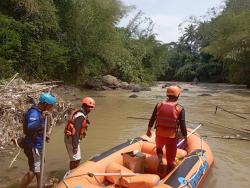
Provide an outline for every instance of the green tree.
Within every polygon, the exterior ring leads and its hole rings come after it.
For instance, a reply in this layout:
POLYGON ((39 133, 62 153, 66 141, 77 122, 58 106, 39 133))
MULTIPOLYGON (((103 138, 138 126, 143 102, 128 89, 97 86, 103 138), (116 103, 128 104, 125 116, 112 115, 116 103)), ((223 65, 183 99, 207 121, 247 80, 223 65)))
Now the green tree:
POLYGON ((235 14, 230 11, 226 12, 216 19, 216 24, 217 25, 213 24, 216 29, 216 31, 210 41, 209 45, 203 48, 204 52, 211 54, 224 63, 230 67, 229 78, 231 81, 239 83, 250 83, 249 70, 250 64, 249 60, 250 56, 249 57, 250 52, 249 48, 250 44, 250 11, 244 11, 239 14, 235 14))

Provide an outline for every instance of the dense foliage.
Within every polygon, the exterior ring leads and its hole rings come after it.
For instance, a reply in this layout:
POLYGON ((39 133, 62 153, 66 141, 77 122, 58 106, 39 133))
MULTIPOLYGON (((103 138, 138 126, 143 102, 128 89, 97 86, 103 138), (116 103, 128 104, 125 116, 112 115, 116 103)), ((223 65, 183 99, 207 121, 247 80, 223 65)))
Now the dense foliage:
POLYGON ((18 71, 24 78, 38 80, 59 79, 74 83, 80 83, 89 77, 96 77, 106 74, 111 74, 123 80, 131 82, 149 82, 157 79, 191 81, 196 77, 201 81, 218 82, 218 81, 250 84, 250 0, 226 0, 224 9, 219 12, 214 9, 207 15, 208 19, 199 20, 195 18, 190 19, 183 28, 183 33, 177 42, 173 42, 166 44, 156 40, 153 30, 154 25, 150 18, 144 18, 142 12, 138 12, 126 27, 121 28, 117 26, 121 19, 130 11, 131 7, 126 7, 118 0, 12 0, 5 0, 0 2, 0 79, 8 77, 18 71))
POLYGON ((78 84, 87 78, 107 74, 112 74, 126 81, 142 82, 155 80, 157 76, 163 74, 167 64, 165 63, 167 51, 165 47, 155 40, 155 36, 152 32, 152 22, 148 19, 144 19, 140 11, 126 28, 118 28, 117 25, 122 17, 129 11, 130 7, 125 7, 120 1, 116 0, 43 0, 39 1, 33 0, 7 0, 1 1, 0 10, 0 78, 11 76, 15 72, 19 72, 27 79, 43 80, 48 79, 61 79, 78 84), (142 28, 138 26, 142 24, 149 25, 142 28))
POLYGON ((224 9, 220 12, 212 11, 212 15, 206 15, 210 18, 206 20, 200 20, 193 18, 189 21, 184 30, 183 34, 180 38, 177 43, 173 43, 169 44, 172 52, 168 58, 168 62, 171 66, 170 70, 166 72, 167 79, 173 79, 190 81, 195 77, 202 81, 222 82, 242 83, 250 85, 250 0, 226 0, 224 9))

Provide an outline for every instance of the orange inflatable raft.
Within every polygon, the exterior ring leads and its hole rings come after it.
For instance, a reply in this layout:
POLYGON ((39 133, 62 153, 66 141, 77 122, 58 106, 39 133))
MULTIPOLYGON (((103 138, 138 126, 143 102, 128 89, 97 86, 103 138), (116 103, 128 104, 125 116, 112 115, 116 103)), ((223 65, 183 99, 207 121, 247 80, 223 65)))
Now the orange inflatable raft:
MULTIPOLYGON (((156 149, 153 135, 150 139, 146 136, 138 137, 116 146, 109 150, 95 156, 85 162, 65 176, 58 186, 60 188, 99 188, 103 187, 116 188, 168 188, 175 187, 173 188, 182 187, 201 187, 213 164, 213 157, 210 149, 207 143, 202 140, 197 133, 196 133, 190 129, 187 131, 191 132, 188 137, 188 146, 187 150, 178 149, 176 159, 176 166, 169 174, 165 174, 163 177, 159 175, 157 170, 158 164, 158 159, 156 155, 156 149)), ((166 169, 166 160, 164 160, 164 165, 166 169)))

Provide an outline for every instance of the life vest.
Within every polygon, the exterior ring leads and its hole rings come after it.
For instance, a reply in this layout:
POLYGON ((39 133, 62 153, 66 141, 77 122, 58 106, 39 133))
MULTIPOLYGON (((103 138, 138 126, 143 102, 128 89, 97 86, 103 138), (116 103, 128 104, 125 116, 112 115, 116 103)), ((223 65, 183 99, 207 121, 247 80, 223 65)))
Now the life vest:
POLYGON ((38 106, 33 105, 30 109, 29 108, 25 114, 24 113, 23 120, 23 133, 24 133, 26 137, 26 143, 30 143, 34 144, 35 143, 39 145, 42 143, 38 143, 41 141, 42 142, 41 138, 37 138, 43 136, 44 128, 43 123, 44 125, 44 120, 42 120, 40 116, 41 116, 41 112, 40 111, 37 107, 38 106), (37 121, 39 121, 41 126, 35 128, 33 127, 28 127, 29 122, 33 120, 31 120, 32 117, 30 116, 34 115, 35 114, 40 117, 40 119, 37 119, 37 121))
POLYGON ((156 135, 163 137, 174 138, 176 137, 176 133, 178 129, 179 123, 179 116, 181 112, 182 108, 180 108, 182 107, 175 102, 163 101, 157 105, 156 125, 156 135))
POLYGON ((23 116, 23 132, 26 136, 31 135, 31 134, 28 128, 28 124, 27 117, 30 110, 30 108, 23 116))
POLYGON ((65 128, 64 132, 66 136, 74 136, 76 134, 75 123, 76 118, 80 117, 80 116, 84 117, 84 119, 82 123, 82 126, 80 130, 80 139, 82 139, 85 134, 85 130, 87 129, 87 116, 85 115, 84 114, 82 110, 74 110, 71 114, 69 119, 65 127, 65 128))

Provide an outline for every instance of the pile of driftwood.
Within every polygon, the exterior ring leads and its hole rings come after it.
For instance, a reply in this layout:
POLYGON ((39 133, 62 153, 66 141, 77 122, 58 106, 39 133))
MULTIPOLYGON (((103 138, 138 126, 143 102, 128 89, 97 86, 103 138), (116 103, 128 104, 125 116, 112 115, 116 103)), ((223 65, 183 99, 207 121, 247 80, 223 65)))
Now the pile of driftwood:
POLYGON ((0 151, 5 150, 7 146, 11 144, 11 140, 19 137, 23 135, 23 120, 24 114, 27 110, 29 108, 34 104, 38 102, 39 95, 43 92, 52 92, 56 97, 58 102, 53 110, 49 116, 49 134, 52 132, 53 128, 56 124, 67 112, 71 104, 66 104, 57 94, 53 92, 53 88, 58 87, 57 83, 60 83, 57 81, 48 82, 40 83, 28 84, 23 79, 17 78, 17 74, 11 79, 3 85, 0 85, 0 146, 0 151))

